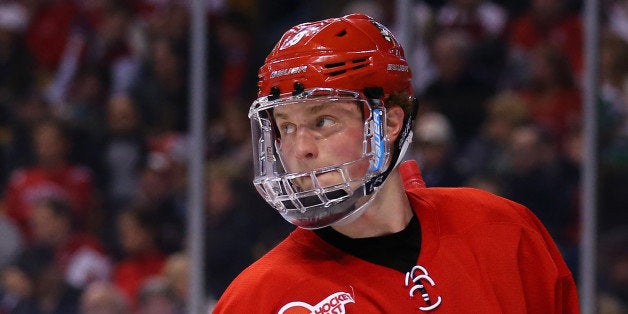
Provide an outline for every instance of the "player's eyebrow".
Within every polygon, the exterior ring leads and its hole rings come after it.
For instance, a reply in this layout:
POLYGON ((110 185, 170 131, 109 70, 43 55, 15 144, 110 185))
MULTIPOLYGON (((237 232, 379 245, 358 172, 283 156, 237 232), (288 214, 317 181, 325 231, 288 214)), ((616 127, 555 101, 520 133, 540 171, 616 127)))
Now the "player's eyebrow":
POLYGON ((273 115, 276 120, 277 118, 286 119, 288 118, 288 115, 283 113, 279 113, 275 111, 274 110, 273 115))
MULTIPOLYGON (((323 104, 314 105, 309 108, 308 109, 308 113, 314 114, 318 113, 331 105, 332 104, 327 103, 323 103, 323 104)), ((285 113, 275 111, 274 113, 274 117, 277 118, 284 119, 288 119, 289 115, 285 113)))
POLYGON ((309 110, 310 113, 318 113, 324 109, 330 106, 330 104, 326 103, 318 105, 316 105, 311 107, 309 110))

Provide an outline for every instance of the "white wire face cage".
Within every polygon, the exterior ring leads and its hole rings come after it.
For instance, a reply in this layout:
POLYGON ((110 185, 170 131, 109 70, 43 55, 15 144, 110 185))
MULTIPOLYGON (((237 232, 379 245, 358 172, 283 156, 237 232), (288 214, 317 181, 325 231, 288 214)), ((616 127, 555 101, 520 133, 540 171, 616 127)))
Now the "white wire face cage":
POLYGON ((278 97, 261 97, 252 104, 249 114, 253 139, 254 169, 255 174, 253 182, 259 194, 289 222, 305 229, 321 228, 345 220, 350 216, 355 216, 373 197, 386 177, 381 175, 387 170, 390 163, 389 139, 386 135, 386 109, 378 99, 367 99, 362 93, 351 91, 328 88, 316 88, 307 90, 295 95, 285 94, 278 97), (273 117, 273 110, 282 106, 305 104, 313 102, 325 103, 344 102, 353 102, 364 108, 364 125, 362 153, 358 159, 303 172, 291 172, 283 159, 278 130, 273 117), (331 184, 319 182, 319 176, 333 172, 340 180, 331 184))

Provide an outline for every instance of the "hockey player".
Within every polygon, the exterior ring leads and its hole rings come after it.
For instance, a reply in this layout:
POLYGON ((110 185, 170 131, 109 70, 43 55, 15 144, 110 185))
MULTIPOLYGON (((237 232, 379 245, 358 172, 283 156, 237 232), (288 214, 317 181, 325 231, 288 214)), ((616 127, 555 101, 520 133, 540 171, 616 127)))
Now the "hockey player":
POLYGON ((421 185, 417 169, 398 166, 412 138, 412 127, 416 106, 411 85, 411 73, 402 48, 386 28, 368 16, 355 14, 298 25, 286 32, 271 52, 259 72, 259 97, 249 109, 253 135, 255 188, 289 222, 299 227, 277 246, 238 276, 218 301, 214 313, 516 313, 578 313, 577 295, 573 278, 546 229, 527 208, 506 199, 478 190, 463 188, 427 188, 421 185))

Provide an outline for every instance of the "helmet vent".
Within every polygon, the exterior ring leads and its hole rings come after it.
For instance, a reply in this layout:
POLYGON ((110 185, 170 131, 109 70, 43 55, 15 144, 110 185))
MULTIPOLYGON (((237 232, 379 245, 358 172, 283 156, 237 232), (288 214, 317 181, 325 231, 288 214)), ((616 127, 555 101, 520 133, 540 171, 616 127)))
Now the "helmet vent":
POLYGON ((325 68, 332 68, 341 67, 345 65, 345 62, 336 62, 338 63, 333 63, 325 64, 325 68))
POLYGON ((352 63, 355 64, 352 68, 354 70, 356 70, 367 66, 368 65, 367 60, 367 58, 362 58, 360 59, 356 59, 352 60, 352 63))
POLYGON ((330 76, 334 76, 346 73, 346 69, 345 67, 346 63, 344 62, 335 62, 337 63, 333 63, 325 64, 325 68, 330 69, 337 68, 341 68, 337 70, 329 73, 328 75, 330 76))
POLYGON ((346 64, 349 62, 338 62, 325 64, 324 67, 331 70, 328 74, 330 76, 335 76, 346 73, 348 71, 353 70, 357 70, 365 67, 369 65, 369 58, 360 58, 351 60, 349 64, 346 64))
POLYGON ((346 73, 346 70, 339 70, 341 71, 337 71, 329 73, 329 76, 334 76, 346 73))
POLYGON ((338 37, 342 37, 346 35, 347 33, 348 32, 344 29, 335 35, 338 37))

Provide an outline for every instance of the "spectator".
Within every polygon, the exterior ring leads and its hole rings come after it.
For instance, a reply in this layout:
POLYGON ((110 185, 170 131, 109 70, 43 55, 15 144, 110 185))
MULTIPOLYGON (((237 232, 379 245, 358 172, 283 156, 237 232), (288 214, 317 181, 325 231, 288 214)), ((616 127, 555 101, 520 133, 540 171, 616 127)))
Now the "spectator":
POLYGON ((179 251, 182 247, 184 234, 180 232, 184 226, 184 206, 182 208, 176 193, 178 180, 175 179, 182 173, 176 173, 177 169, 172 161, 164 153, 150 153, 147 162, 147 166, 141 170, 139 181, 139 187, 137 193, 130 203, 130 207, 146 215, 151 216, 155 234, 154 235, 158 246, 163 252, 168 254, 179 251))
POLYGON ((604 21, 603 28, 611 32, 623 40, 628 42, 628 5, 625 1, 621 0, 610 0, 602 3, 603 7, 601 11, 605 14, 606 19, 604 21))
POLYGON ((539 47, 548 46, 561 52, 566 58, 571 69, 576 77, 580 77, 583 67, 583 29, 581 19, 578 13, 568 10, 567 0, 532 0, 524 13, 512 19, 508 28, 507 35, 510 62, 516 65, 508 75, 519 77, 521 72, 530 67, 528 63, 534 50, 539 47))
POLYGON ((423 94, 419 97, 425 110, 432 109, 444 114, 453 126, 453 133, 458 147, 462 147, 477 133, 485 115, 484 103, 493 93, 493 87, 485 83, 471 72, 469 66, 469 56, 473 43, 467 34, 459 31, 445 31, 438 34, 432 46, 432 57, 437 69, 437 79, 428 86, 423 94))
POLYGON ((89 284, 84 290, 81 296, 80 305, 80 314, 127 314, 131 312, 128 301, 118 287, 107 281, 97 281, 89 284))
POLYGON ((570 178, 563 175, 556 149, 551 137, 547 132, 535 125, 522 125, 513 131, 508 148, 509 164, 506 172, 502 175, 504 195, 525 205, 532 210, 547 227, 559 247, 565 240, 566 231, 573 222, 575 210, 574 195, 575 182, 569 182, 570 178))
POLYGON ((166 279, 160 276, 154 276, 145 280, 140 289, 138 297, 139 303, 139 307, 136 313, 139 314, 184 314, 184 306, 177 297, 169 283, 166 279))
POLYGON ((14 264, 2 272, 3 281, 2 294, 3 303, 0 308, 10 313, 23 314, 44 313, 61 314, 73 314, 78 313, 78 307, 80 296, 80 290, 67 284, 54 261, 54 252, 46 246, 33 246, 23 252, 18 258, 14 264))
POLYGON ((491 86, 497 82, 505 58, 505 44, 503 37, 507 24, 507 11, 498 3, 486 0, 451 0, 438 9, 435 19, 436 28, 442 31, 459 31, 469 37, 472 43, 469 66, 475 75, 491 86))
POLYGON ((0 209, 0 269, 9 264, 20 252, 23 248, 24 242, 20 231, 13 221, 7 218, 1 207, 0 209))
POLYGON ((78 228, 87 229, 91 227, 90 220, 96 208, 95 191, 92 173, 88 168, 72 162, 70 158, 71 137, 61 122, 54 120, 45 120, 34 126, 32 137, 36 160, 35 164, 15 170, 12 174, 4 198, 4 205, 7 215, 18 223, 26 239, 31 239, 31 235, 28 229, 28 222, 32 214, 33 206, 43 199, 60 199, 68 202, 76 215, 78 228))
POLYGON ((218 91, 221 105, 217 112, 221 112, 225 106, 243 96, 247 98, 255 95, 250 95, 246 87, 255 77, 250 78, 251 58, 253 52, 252 41, 251 21, 244 14, 240 14, 236 12, 229 12, 217 20, 216 25, 216 36, 219 47, 217 47, 221 54, 222 61, 220 65, 221 69, 220 81, 218 91))
POLYGON ((498 195, 504 195, 499 177, 490 175, 481 174, 481 175, 472 176, 465 181, 464 186, 478 189, 482 190, 498 195))
MULTIPOLYGON (((405 52, 410 64, 409 65, 413 73, 413 86, 417 95, 424 93, 425 88, 434 80, 437 74, 435 66, 430 55, 430 41, 434 40, 433 36, 438 32, 437 24, 435 21, 435 8, 427 3, 429 1, 414 1, 415 5, 413 9, 413 18, 414 30, 412 39, 415 45, 405 52)), ((363 11, 356 10, 346 13, 357 12, 365 12, 363 11)))
POLYGON ((148 153, 148 143, 142 128, 143 124, 137 106, 127 94, 117 94, 111 96, 107 102, 104 133, 99 142, 99 174, 103 176, 100 180, 102 185, 107 207, 114 212, 129 205, 139 186, 139 178, 142 170, 146 165, 148 153))
POLYGON ((561 51, 545 45, 531 51, 530 60, 531 64, 530 68, 531 74, 525 85, 516 91, 523 100, 532 121, 548 131, 559 147, 562 143, 564 136, 571 131, 580 128, 582 116, 582 105, 581 92, 576 84, 572 71, 565 56, 561 51))
POLYGON ((408 158, 417 160, 420 166, 423 178, 427 186, 432 186, 451 187, 460 186, 464 180, 462 175, 458 170, 454 158, 454 141, 452 127, 448 120, 442 114, 435 112, 430 112, 424 114, 418 118, 415 127, 414 134, 416 141, 412 149, 408 158))
POLYGON ((628 310, 628 251, 625 249, 628 245, 628 226, 624 225, 604 231, 600 237, 600 258, 599 268, 601 286, 598 304, 599 304, 600 313, 626 313, 628 310))
POLYGON ((620 140, 624 138, 628 138, 628 61, 625 57, 628 53, 628 42, 611 33, 607 33, 601 39, 600 45, 599 74, 600 96, 603 103, 599 114, 600 118, 600 128, 602 145, 613 145, 612 141, 620 140))
POLYGON ((190 276, 190 262, 187 254, 182 252, 169 254, 163 269, 162 275, 168 283, 168 284, 172 289, 174 296, 182 304, 189 299, 189 294, 188 292, 190 276))
POLYGON ((98 22, 92 27, 93 33, 88 44, 85 54, 85 63, 87 68, 96 67, 107 76, 102 81, 110 82, 108 91, 112 94, 122 93, 127 91, 131 84, 136 78, 140 65, 141 52, 134 49, 132 41, 133 19, 132 12, 130 6, 120 1, 106 1, 102 7, 94 9, 98 15, 98 22))
POLYGON ((113 277, 113 281, 123 292, 130 301, 134 309, 137 306, 139 301, 137 297, 141 287, 145 280, 150 277, 161 273, 166 259, 166 255, 160 251, 157 244, 155 226, 152 220, 154 217, 150 213, 142 212, 138 210, 128 210, 118 217, 117 224, 122 252, 121 258, 114 266, 113 277))
POLYGON ((254 261, 254 252, 260 226, 256 222, 252 211, 259 208, 250 208, 246 201, 247 197, 237 194, 235 188, 237 184, 227 164, 214 163, 208 167, 205 200, 205 214, 207 218, 205 235, 206 239, 206 256, 205 265, 206 283, 210 297, 218 299, 224 290, 237 274, 254 261), (235 233, 229 230, 240 230, 235 233))
POLYGON ((79 7, 74 1, 68 0, 56 0, 54 1, 36 1, 28 2, 27 10, 29 10, 30 22, 27 28, 25 36, 27 45, 29 49, 36 59, 38 72, 46 78, 50 78, 60 61, 69 38, 72 28, 76 26, 77 18, 80 14, 79 7), (51 29, 49 25, 56 25, 51 29))
POLYGON ((28 22, 28 13, 23 4, 17 1, 3 1, 0 5, 0 107, 8 106, 7 102, 23 96, 27 93, 32 84, 34 74, 30 66, 33 62, 32 56, 27 49, 24 40, 24 32, 28 22))
POLYGON ((251 161, 251 139, 247 129, 240 126, 244 123, 249 123, 246 120, 246 110, 244 104, 240 101, 227 102, 219 119, 212 120, 210 125, 208 149, 208 158, 212 160, 228 160, 231 165, 231 169, 238 170, 235 175, 241 178, 248 178, 251 174, 248 166, 251 161))
POLYGON ((31 233, 33 237, 33 245, 46 247, 52 250, 55 265, 57 269, 68 284, 78 289, 81 289, 94 280, 110 280, 111 264, 109 257, 106 253, 102 244, 99 239, 92 235, 76 229, 74 214, 72 210, 66 202, 55 200, 43 200, 34 207, 31 219, 31 233))
POLYGON ((0 271, 0 312, 5 313, 28 313, 28 311, 32 311, 34 306, 32 299, 33 297, 34 283, 28 275, 25 269, 20 267, 19 265, 14 264, 2 268, 0 271))
MULTIPOLYGON (((167 40, 171 41, 179 45, 185 45, 187 40, 190 19, 189 12, 190 9, 187 3, 179 1, 164 1, 140 0, 136 2, 136 6, 140 6, 138 15, 146 27, 147 35, 151 38, 156 38, 162 36, 167 40)), ((209 9, 214 2, 212 0, 207 7, 209 9)))
POLYGON ((524 123, 528 122, 529 118, 526 106, 522 99, 515 93, 508 91, 503 91, 493 96, 487 100, 487 116, 480 129, 477 135, 473 137, 467 145, 461 148, 457 163, 464 175, 468 177, 481 176, 496 176, 502 174, 506 166, 507 154, 507 149, 513 130, 524 123))
POLYGON ((483 0, 455 0, 446 2, 439 10, 436 21, 440 28, 462 30, 472 37, 477 41, 499 38, 505 30, 507 18, 506 11, 498 4, 491 1, 483 0))
POLYGON ((140 71, 138 78, 131 85, 129 91, 135 102, 140 106, 141 114, 145 119, 150 135, 172 131, 187 131, 187 115, 188 91, 187 80, 182 78, 187 78, 186 47, 168 38, 160 37, 154 39, 151 44, 150 56, 146 63, 140 71))
MULTIPOLYGON (((63 112, 56 112, 55 115, 67 122, 70 126, 86 135, 86 140, 93 140, 93 137, 101 132, 104 127, 102 119, 107 98, 109 81, 104 78, 103 72, 95 67, 82 67, 76 74, 70 86, 65 100, 63 100, 63 112)), ((83 155, 86 162, 90 162, 92 157, 86 151, 83 155)))
POLYGON ((628 221, 628 213, 624 208, 628 200, 628 196, 626 192, 628 188, 628 141, 628 63, 625 57, 628 52, 628 42, 614 34, 610 33, 601 38, 600 49, 600 102, 598 114, 601 165, 600 170, 600 198, 600 207, 605 209, 600 212, 599 225, 601 230, 607 230, 622 226, 624 221, 628 221))
POLYGON ((17 98, 8 102, 6 111, 0 118, 5 121, 6 126, 2 128, 4 135, 2 139, 2 146, 4 164, 0 166, 7 175, 0 177, 0 182, 4 190, 10 178, 10 174, 15 170, 22 167, 30 166, 36 162, 36 159, 33 146, 33 130, 35 125, 40 123, 51 115, 47 104, 39 94, 35 94, 17 98))

